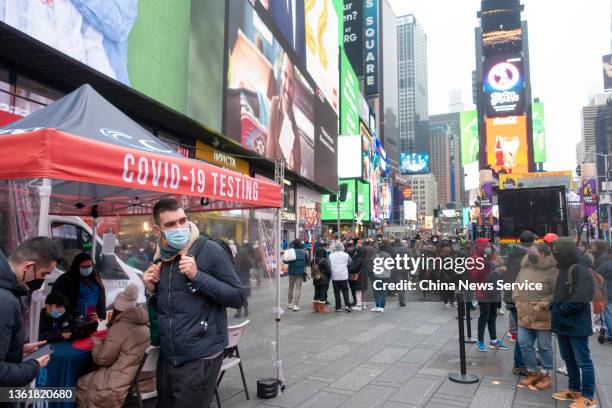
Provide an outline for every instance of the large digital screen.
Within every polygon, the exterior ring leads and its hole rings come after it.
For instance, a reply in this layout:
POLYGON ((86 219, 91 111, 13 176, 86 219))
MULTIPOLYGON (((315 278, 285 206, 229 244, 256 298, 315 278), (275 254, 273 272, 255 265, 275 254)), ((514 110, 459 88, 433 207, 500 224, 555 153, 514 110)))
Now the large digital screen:
POLYGON ((347 196, 345 201, 338 204, 337 202, 330 202, 330 195, 322 195, 321 210, 321 219, 327 221, 336 220, 338 217, 338 206, 341 220, 354 220, 358 218, 365 222, 370 222, 370 188, 369 183, 355 180, 340 180, 338 185, 347 184, 347 196))
MULTIPOLYGON (((307 68, 314 80, 334 109, 337 113, 339 106, 339 69, 338 18, 333 2, 330 0, 304 1, 305 13, 306 56, 307 68)), ((271 1, 275 3, 279 1, 271 1)))
POLYGON ((341 83, 341 96, 340 133, 346 135, 356 135, 360 133, 359 112, 360 95, 359 88, 359 83, 352 67, 344 51, 341 51, 341 66, 340 64, 341 73, 340 77, 341 83))
POLYGON ((524 173, 528 172, 528 150, 527 135, 526 116, 513 116, 492 118, 486 119, 486 130, 487 162, 494 171, 498 172, 502 171, 506 173, 524 173))
POLYGON ((336 158, 337 116, 331 108, 327 109, 325 100, 315 94, 315 90, 252 7, 245 1, 233 1, 228 3, 230 8, 228 27, 228 83, 226 101, 226 115, 225 134, 246 148, 272 160, 283 159, 289 169, 312 181, 322 180, 327 182, 322 186, 335 190, 336 181, 331 179, 336 176, 336 158), (315 168, 315 157, 326 157, 326 161, 315 168))
POLYGON ((412 201, 406 200, 403 202, 404 212, 404 220, 407 221, 417 221, 417 206, 416 202, 412 201))
POLYGON ((547 161, 546 146, 544 112, 544 104, 540 102, 532 103, 532 120, 533 138, 534 160, 535 163, 543 163, 547 161))
POLYGON ((347 56, 354 69, 357 76, 363 75, 363 0, 344 0, 344 25, 343 46, 347 56))
POLYGON ((604 84, 604 90, 608 90, 612 89, 612 54, 609 54, 602 57, 603 76, 604 84))
POLYGON ((221 131, 223 84, 223 72, 224 44, 225 2, 211 1, 182 1, 132 0, 107 2, 61 0, 45 1, 3 0, 0 4, 0 21, 9 25, 111 78, 131 87, 151 98, 203 124, 217 132, 221 131))
POLYGON ((304 0, 260 0, 260 2, 269 14, 271 19, 285 39, 291 46, 302 63, 306 62, 305 17, 305 4, 304 0))
POLYGON ((362 221, 367 222, 371 221, 371 200, 372 188, 368 182, 361 181, 357 181, 357 205, 356 218, 362 221))
POLYGON ((430 172, 429 164, 430 160, 430 157, 428 153, 410 153, 404 152, 400 154, 400 170, 402 175, 426 174, 430 172))
POLYGON ((338 157, 343 158, 338 161, 338 178, 358 178, 362 177, 362 144, 361 135, 351 135, 347 136, 338 136, 338 157))
POLYGON ((484 66, 484 91, 486 95, 486 108, 487 116, 491 117, 495 116, 518 115, 523 114, 525 105, 524 96, 524 77, 522 59, 520 56, 501 56, 497 55, 485 59, 484 66))
POLYGON ((378 81, 379 59, 379 5, 378 0, 365 0, 363 11, 364 15, 364 51, 365 81, 364 93, 367 95, 377 94, 379 92, 378 81))
POLYGON ((478 160, 479 146, 479 139, 478 118, 477 111, 465 111, 460 113, 461 150, 461 165, 465 166, 478 160))

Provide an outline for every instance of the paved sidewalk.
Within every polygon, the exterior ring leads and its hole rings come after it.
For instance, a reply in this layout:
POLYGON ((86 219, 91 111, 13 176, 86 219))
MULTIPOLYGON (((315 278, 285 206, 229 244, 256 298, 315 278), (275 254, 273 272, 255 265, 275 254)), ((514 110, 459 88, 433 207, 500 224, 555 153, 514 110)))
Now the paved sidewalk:
MULTIPOLYGON (((251 399, 247 401, 242 390, 238 368, 229 370, 219 388, 223 408, 264 407, 375 407, 398 408, 418 407, 433 408, 464 408, 493 407, 497 408, 568 407, 568 403, 556 402, 550 397, 551 391, 538 392, 517 388, 518 377, 512 375, 512 350, 480 353, 467 344, 468 372, 479 375, 481 382, 471 385, 460 385, 448 380, 448 373, 459 371, 456 309, 445 309, 441 303, 411 302, 401 309, 394 297, 389 298, 384 314, 369 312, 314 314, 311 309, 312 285, 309 281, 302 289, 301 312, 286 311, 281 322, 281 350, 287 389, 277 399, 259 400, 256 395, 257 378, 276 376, 272 361, 272 344, 274 337, 274 321, 272 313, 274 293, 269 283, 253 288, 253 296, 249 299, 251 311, 249 328, 239 346, 251 399)), ((599 407, 612 408, 612 346, 600 346, 593 336, 592 353, 596 365, 599 407)), ((498 333, 505 333, 508 320, 507 315, 498 317, 498 333)), ((567 387, 567 377, 557 373, 557 389, 567 387)), ((287 280, 283 278, 281 299, 286 300, 287 280)), ((228 310, 231 324, 243 320, 233 318, 233 310, 228 310)), ((475 337, 476 317, 472 319, 475 337)))

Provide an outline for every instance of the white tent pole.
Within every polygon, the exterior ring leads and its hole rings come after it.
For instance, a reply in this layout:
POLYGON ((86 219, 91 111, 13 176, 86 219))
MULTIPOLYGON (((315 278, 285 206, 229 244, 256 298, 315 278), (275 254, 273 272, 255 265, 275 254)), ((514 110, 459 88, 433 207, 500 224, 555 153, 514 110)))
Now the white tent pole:
POLYGON ((281 267, 280 265, 281 259, 280 255, 281 247, 282 209, 284 205, 284 160, 276 160, 275 167, 275 181, 280 185, 281 191, 281 207, 276 209, 275 226, 275 233, 276 237, 275 242, 276 267, 275 278, 276 287, 275 306, 276 335, 275 350, 275 358, 274 365, 276 369, 277 380, 282 391, 284 387, 284 379, 282 371, 282 362, 280 352, 280 323, 283 312, 281 305, 280 295, 281 277, 281 267))
POLYGON ((92 261, 95 266, 96 260, 96 245, 97 235, 98 221, 98 217, 94 217, 93 219, 92 238, 92 248, 91 253, 92 261))
POLYGON ((43 178, 42 185, 38 187, 39 193, 39 217, 38 232, 38 236, 43 236, 50 237, 49 224, 49 215, 50 199, 52 190, 51 181, 49 178, 43 178))
MULTIPOLYGON (((43 236, 50 237, 49 220, 49 215, 50 199, 52 190, 51 181, 49 178, 43 178, 42 185, 38 187, 39 193, 39 213, 38 236, 43 236)), ((39 324, 40 311, 44 304, 44 298, 43 293, 46 281, 42 288, 32 293, 30 303, 29 341, 33 342, 38 340, 39 324)))

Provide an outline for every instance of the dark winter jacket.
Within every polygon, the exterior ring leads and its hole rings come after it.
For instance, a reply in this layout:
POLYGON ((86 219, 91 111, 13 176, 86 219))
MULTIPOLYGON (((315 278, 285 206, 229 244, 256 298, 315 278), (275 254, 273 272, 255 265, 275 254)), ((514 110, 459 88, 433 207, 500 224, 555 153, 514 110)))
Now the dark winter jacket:
MULTIPOLYGON (((80 283, 82 279, 86 279, 90 285, 97 285, 99 289, 99 295, 96 307, 96 314, 100 320, 106 320, 106 302, 105 289, 101 280, 101 279, 95 270, 90 277, 83 278, 77 273, 66 272, 59 277, 52 286, 52 292, 56 292, 61 294, 68 300, 69 306, 66 310, 75 316, 77 316, 82 313, 78 308, 78 302, 80 287, 80 283)), ((85 319, 87 316, 83 316, 85 319)))
POLYGON ((0 311, 0 365, 0 387, 22 387, 30 383, 38 374, 40 368, 37 360, 30 360, 26 362, 22 362, 23 347, 25 342, 21 319, 21 308, 19 300, 16 294, 16 278, 10 267, 6 258, 0 249, 0 311))
POLYGON ((576 244, 569 237, 561 237, 553 242, 553 255, 557 261, 559 272, 551 306, 552 322, 552 331, 558 335, 575 336, 592 336, 591 308, 590 304, 593 292, 593 281, 588 269, 578 263, 576 244))
MULTIPOLYGON (((410 256, 410 250, 406 247, 400 243, 396 243, 391 247, 390 254, 394 259, 398 254, 402 260, 400 265, 403 265, 403 259, 404 255, 410 256)), ((408 279, 410 272, 403 268, 397 269, 399 268, 393 268, 392 275, 393 281, 398 282, 404 279, 408 279)))
POLYGON ((602 264, 596 271, 605 279, 607 285, 607 289, 608 303, 612 302, 612 260, 608 260, 602 264))
POLYGON ((285 262, 288 266, 288 276, 302 276, 305 272, 305 268, 310 262, 308 254, 304 249, 298 248, 294 248, 296 255, 296 259, 293 261, 285 262))
MULTIPOLYGON (((511 251, 508 255, 506 264, 507 270, 502 275, 503 283, 514 283, 518 276, 521 266, 522 260, 527 253, 528 245, 512 245, 511 251)), ((514 303, 512 299, 513 295, 512 290, 505 290, 503 296, 504 301, 508 306, 513 307, 514 303)))
POLYGON ((63 315, 56 319, 54 319, 46 313, 46 309, 43 308, 40 313, 39 331, 38 340, 46 340, 49 342, 60 342, 64 340, 61 334, 64 333, 70 333, 74 334, 76 326, 76 322, 73 316, 67 311, 63 315))
POLYGON ((190 241, 177 257, 168 262, 163 262, 156 294, 149 298, 150 304, 155 308, 158 315, 158 326, 161 350, 165 359, 174 365, 180 365, 194 360, 211 356, 224 350, 228 342, 226 307, 238 309, 243 306, 245 299, 244 291, 231 259, 222 247, 212 240, 207 240, 196 257, 198 272, 194 279, 190 281, 178 269, 181 255, 185 255, 199 236, 198 228, 192 225, 192 235, 190 241))
POLYGON ((315 255, 313 261, 313 267, 315 263, 318 267, 322 275, 321 279, 313 279, 312 281, 314 286, 328 286, 331 275, 331 271, 329 267, 329 263, 327 261, 327 253, 326 249, 322 247, 318 247, 315 251, 315 255))

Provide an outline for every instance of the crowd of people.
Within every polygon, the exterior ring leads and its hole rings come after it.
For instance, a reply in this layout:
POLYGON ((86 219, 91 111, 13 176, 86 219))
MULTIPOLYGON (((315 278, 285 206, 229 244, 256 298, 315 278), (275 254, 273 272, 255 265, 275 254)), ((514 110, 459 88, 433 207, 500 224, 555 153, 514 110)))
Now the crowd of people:
MULTIPOLYGON (((417 236, 388 239, 339 239, 335 235, 331 240, 317 242, 314 246, 314 257, 310 257, 301 240, 294 240, 282 258, 289 266, 290 284, 288 309, 299 311, 300 288, 309 272, 314 286, 313 313, 328 313, 328 291, 332 286, 335 312, 367 310, 365 292, 373 294, 372 312, 384 312, 388 296, 396 296, 400 307, 406 306, 406 290, 383 290, 374 282, 429 281, 451 283, 466 280, 476 284, 495 283, 490 290, 480 286, 475 290, 463 293, 467 308, 479 311, 476 349, 481 352, 510 349, 497 332, 497 319, 508 309, 508 337, 510 342, 515 342, 513 374, 527 377, 517 386, 537 391, 551 389, 554 365, 553 334, 557 337, 560 355, 565 365, 557 371, 569 376, 569 389, 552 394, 553 399, 571 401, 571 408, 595 407, 595 375, 589 349, 589 337, 598 331, 600 344, 612 344, 612 305, 606 303, 612 293, 612 251, 602 239, 590 243, 548 233, 540 239, 530 231, 523 231, 518 244, 510 244, 503 252, 486 237, 467 242, 460 237, 417 236), (404 256, 438 258, 443 261, 410 272, 396 267, 374 274, 373 259, 377 257, 392 258, 404 256), (457 257, 483 259, 482 268, 471 267, 464 275, 440 266, 445 264, 444 260, 457 257), (500 290, 496 282, 507 284, 526 282, 539 285, 537 290, 522 289, 500 290), (488 330, 489 341, 485 343, 485 335, 488 330)), ((437 290, 440 301, 448 308, 455 307, 455 290, 437 290)), ((423 291, 424 297, 437 295, 423 291)))
MULTIPOLYGON (((76 385, 78 407, 123 406, 148 345, 160 346, 155 379, 159 406, 208 406, 213 397, 228 340, 226 308, 235 308, 237 317, 247 316, 252 283, 259 284, 264 277, 262 251, 245 241, 241 246, 201 235, 177 201, 164 198, 153 209, 157 242, 142 278, 146 291, 147 305, 138 304, 138 289, 132 283, 115 297, 111 311, 107 313, 105 288, 89 253, 76 254, 67 272, 57 279, 40 312, 39 342, 25 344, 20 297, 37 291, 62 259, 51 238, 29 238, 7 258, 0 252, 0 342, 0 385, 21 387, 31 382, 53 357, 48 354, 31 359, 23 358, 46 343, 70 341, 91 335, 101 321, 107 321, 106 336, 94 337, 91 355, 95 370, 79 378, 76 385)), ((553 333, 565 366, 559 369, 569 377, 569 389, 552 394, 554 399, 572 401, 571 408, 595 407, 595 374, 590 352, 589 338, 599 326, 599 343, 612 344, 612 306, 606 303, 612 292, 612 251, 604 241, 584 242, 549 234, 540 239, 527 230, 520 235, 520 242, 501 250, 486 238, 468 241, 461 237, 411 236, 383 239, 332 239, 311 244, 296 239, 283 249, 282 260, 287 265, 288 309, 299 312, 303 283, 311 279, 314 289, 312 312, 320 314, 329 313, 328 304, 337 312, 386 311, 388 297, 395 297, 400 307, 407 307, 408 296, 421 296, 442 303, 446 309, 456 307, 457 291, 447 286, 435 291, 422 290, 416 295, 406 293, 405 287, 390 291, 385 283, 432 281, 449 284, 467 281, 477 284, 530 282, 540 284, 538 290, 524 289, 503 290, 481 286, 462 292, 461 305, 479 310, 476 351, 509 350, 497 332, 499 316, 508 310, 508 340, 515 343, 513 374, 526 377, 517 386, 539 391, 551 389, 554 366, 553 333), (375 259, 399 257, 441 259, 411 271, 387 264, 375 271, 375 259), (462 258, 482 261, 463 273, 444 266, 447 260, 462 258), (327 297, 331 287, 334 298, 327 297)))

